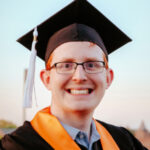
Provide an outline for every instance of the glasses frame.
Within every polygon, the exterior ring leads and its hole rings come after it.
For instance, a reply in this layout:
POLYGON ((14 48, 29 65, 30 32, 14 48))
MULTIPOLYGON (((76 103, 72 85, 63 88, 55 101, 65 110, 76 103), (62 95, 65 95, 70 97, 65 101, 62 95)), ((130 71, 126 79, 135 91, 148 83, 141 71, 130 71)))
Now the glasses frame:
POLYGON ((49 70, 54 69, 52 68, 56 68, 56 72, 59 74, 70 74, 74 73, 78 65, 81 65, 86 73, 90 74, 94 74, 103 72, 103 70, 102 70, 98 72, 94 72, 92 73, 87 71, 85 68, 84 64, 91 62, 99 62, 103 64, 103 68, 106 68, 106 65, 104 61, 88 61, 80 63, 74 62, 58 62, 52 65, 49 70), (57 65, 61 63, 69 63, 76 64, 76 65, 73 72, 69 73, 61 73, 57 70, 57 68, 58 70, 57 65))

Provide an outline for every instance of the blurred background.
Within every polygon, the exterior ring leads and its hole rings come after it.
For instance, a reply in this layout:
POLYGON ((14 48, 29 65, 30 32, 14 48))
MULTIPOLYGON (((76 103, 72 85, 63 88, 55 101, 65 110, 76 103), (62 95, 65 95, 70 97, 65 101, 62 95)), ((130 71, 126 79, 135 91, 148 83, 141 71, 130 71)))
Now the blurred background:
MULTIPOLYGON (((95 111, 95 118, 117 125, 127 127, 136 131, 144 123, 144 128, 150 131, 150 1, 148 0, 104 0, 88 0, 93 5, 130 37, 133 41, 120 48, 109 56, 109 65, 114 71, 115 77, 111 87, 107 90, 102 102, 95 111)), ((39 76, 40 70, 44 68, 44 63, 41 59, 37 58, 36 62, 35 85, 35 91, 33 94, 33 108, 24 109, 22 108, 25 70, 28 68, 30 53, 31 52, 15 41, 20 37, 48 18, 71 2, 71 0, 31 0, 12 0, 14 1, 6 0, 1 0, 0 11, 0 79, 0 120, 5 120, 10 121, 17 126, 21 125, 24 120, 31 120, 36 111, 46 106, 50 105, 51 97, 51 93, 47 91, 40 80, 39 76), (36 107, 35 96, 38 105, 36 107)))

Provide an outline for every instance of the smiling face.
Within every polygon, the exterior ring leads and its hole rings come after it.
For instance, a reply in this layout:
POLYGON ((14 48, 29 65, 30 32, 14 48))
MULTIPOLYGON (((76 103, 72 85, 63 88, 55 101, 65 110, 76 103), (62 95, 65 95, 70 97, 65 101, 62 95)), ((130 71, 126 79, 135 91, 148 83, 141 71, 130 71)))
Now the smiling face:
MULTIPOLYGON (((52 96, 52 103, 51 107, 57 107, 57 109, 61 109, 63 111, 82 111, 86 110, 93 111, 100 102, 102 98, 104 95, 106 88, 108 88, 111 83, 113 78, 113 74, 112 70, 108 69, 104 69, 103 72, 99 73, 91 74, 86 73, 81 65, 78 65, 74 73, 68 74, 61 74, 57 73, 55 68, 51 69, 52 70, 48 71, 43 70, 41 73, 41 78, 46 87, 50 90, 51 90, 52 96)), ((75 62, 80 63, 88 61, 104 61, 103 58, 103 51, 96 44, 91 46, 91 42, 68 42, 61 45, 54 50, 52 59, 51 66, 56 63, 59 62, 75 62)))

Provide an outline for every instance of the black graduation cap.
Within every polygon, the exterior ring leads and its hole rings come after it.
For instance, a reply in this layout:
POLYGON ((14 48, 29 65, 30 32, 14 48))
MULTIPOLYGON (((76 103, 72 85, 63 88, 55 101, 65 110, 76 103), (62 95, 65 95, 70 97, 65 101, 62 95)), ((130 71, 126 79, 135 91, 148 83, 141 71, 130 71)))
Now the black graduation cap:
MULTIPOLYGON (((109 54, 125 44, 130 41, 132 40, 119 29, 109 20, 100 12, 86 0, 75 0, 67 6, 39 25, 37 26, 38 32, 38 41, 36 45, 37 54, 40 58, 44 60, 45 58, 45 53, 47 45, 49 39, 54 33, 63 28, 71 24, 75 23, 84 24, 95 29, 102 39, 107 50, 108 55, 109 54)), ((20 43, 30 50, 31 48, 33 37, 33 28, 32 30, 17 40, 20 43)))

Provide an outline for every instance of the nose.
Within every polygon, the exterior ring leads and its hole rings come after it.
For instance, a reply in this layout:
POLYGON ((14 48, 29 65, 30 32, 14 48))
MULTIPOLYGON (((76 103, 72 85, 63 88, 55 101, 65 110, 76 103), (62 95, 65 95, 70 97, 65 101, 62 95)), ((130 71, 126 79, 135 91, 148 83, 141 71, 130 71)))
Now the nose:
POLYGON ((87 79, 86 73, 85 70, 84 70, 82 65, 78 65, 73 75, 72 80, 79 83, 81 82, 85 82, 87 79))

